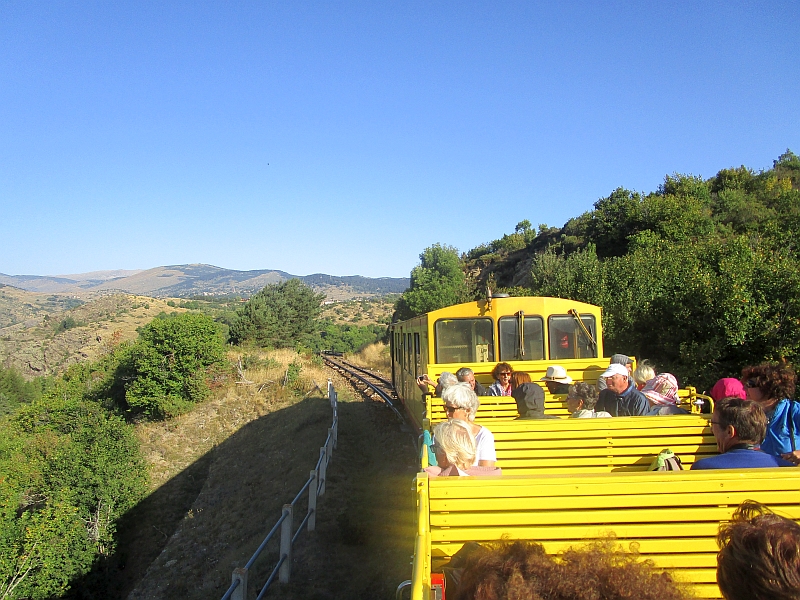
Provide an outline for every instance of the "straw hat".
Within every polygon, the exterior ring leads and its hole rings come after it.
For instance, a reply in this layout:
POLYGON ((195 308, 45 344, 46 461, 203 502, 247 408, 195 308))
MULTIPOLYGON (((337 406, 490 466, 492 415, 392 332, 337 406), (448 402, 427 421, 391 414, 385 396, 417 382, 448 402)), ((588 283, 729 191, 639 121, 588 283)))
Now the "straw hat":
POLYGON ((568 375, 564 367, 558 365, 554 365, 547 368, 546 375, 539 380, 544 381, 552 381, 562 383, 572 383, 573 379, 568 375))

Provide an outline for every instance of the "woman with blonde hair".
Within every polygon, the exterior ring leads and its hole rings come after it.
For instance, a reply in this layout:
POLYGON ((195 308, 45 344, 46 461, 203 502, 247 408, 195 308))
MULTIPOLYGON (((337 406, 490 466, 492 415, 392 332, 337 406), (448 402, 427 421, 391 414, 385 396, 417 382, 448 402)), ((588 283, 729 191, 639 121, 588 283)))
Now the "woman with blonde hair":
POLYGON ((433 434, 434 442, 432 448, 436 455, 438 466, 432 466, 425 469, 431 476, 461 476, 484 475, 501 475, 501 470, 496 467, 473 466, 476 455, 476 442, 469 423, 459 419, 453 419, 441 422, 434 427, 433 434))
POLYGON ((474 466, 493 467, 497 459, 493 434, 485 427, 474 423, 475 417, 480 404, 477 396, 469 383, 465 382, 459 382, 446 388, 442 394, 445 409, 448 419, 462 420, 467 423, 476 442, 477 450, 474 466))

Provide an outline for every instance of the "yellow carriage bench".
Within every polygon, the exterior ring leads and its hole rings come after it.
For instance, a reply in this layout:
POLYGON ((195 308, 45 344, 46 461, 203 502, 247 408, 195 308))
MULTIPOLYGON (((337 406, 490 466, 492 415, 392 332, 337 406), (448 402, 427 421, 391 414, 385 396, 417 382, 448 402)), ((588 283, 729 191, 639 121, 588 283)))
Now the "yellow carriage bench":
MULTIPOLYGON (((520 416, 514 398, 506 396, 487 396, 479 398, 480 404, 476 417, 478 421, 486 425, 491 429, 494 421, 499 420, 507 421, 516 419, 520 416)), ((702 403, 713 408, 713 401, 709 396, 697 393, 694 387, 677 390, 680 401, 679 406, 690 412, 700 413, 702 403)), ((564 396, 554 396, 542 385, 545 396, 545 415, 550 416, 568 417, 569 414, 564 396)), ((430 420, 434 424, 447 418, 442 400, 438 398, 432 398, 428 403, 428 412, 430 420)))
POLYGON ((450 477, 429 479, 426 472, 419 473, 415 481, 418 511, 418 521, 412 582, 412 600, 428 600, 437 596, 432 595, 432 578, 467 541, 485 542, 522 539, 541 542, 548 553, 557 553, 571 546, 612 536, 622 545, 672 573, 676 579, 687 583, 698 598, 721 598, 716 582, 716 536, 720 523, 729 519, 738 505, 746 499, 758 500, 785 517, 800 519, 800 468, 770 469, 538 475, 515 475, 498 477, 450 477))

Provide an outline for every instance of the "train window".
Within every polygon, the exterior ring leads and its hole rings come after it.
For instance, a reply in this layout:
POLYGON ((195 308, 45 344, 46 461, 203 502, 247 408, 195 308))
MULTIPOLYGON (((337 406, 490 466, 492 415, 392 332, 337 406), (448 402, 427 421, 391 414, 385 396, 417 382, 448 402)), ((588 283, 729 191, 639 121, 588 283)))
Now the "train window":
POLYGON ((578 358, 597 358, 597 346, 594 342, 597 338, 595 317, 590 314, 581 314, 580 318, 584 328, 580 327, 575 317, 568 315, 554 315, 548 318, 549 332, 549 351, 551 360, 578 358))
POLYGON ((493 324, 490 318, 477 318, 475 319, 443 319, 435 322, 435 337, 436 363, 457 363, 494 362, 493 324))
POLYGON ((543 318, 539 316, 523 316, 522 338, 519 334, 520 316, 508 316, 499 319, 500 361, 517 360, 541 360, 545 359, 544 350, 543 318))
POLYGON ((414 372, 415 376, 421 375, 422 370, 421 362, 420 341, 420 333, 414 333, 414 346, 415 364, 415 368, 414 372))
POLYGON ((402 350, 403 346, 402 341, 402 334, 398 333, 395 333, 395 361, 398 365, 402 365, 402 350))
POLYGON ((407 371, 412 372, 413 351, 412 348, 412 334, 408 333, 406 336, 406 367, 407 371))

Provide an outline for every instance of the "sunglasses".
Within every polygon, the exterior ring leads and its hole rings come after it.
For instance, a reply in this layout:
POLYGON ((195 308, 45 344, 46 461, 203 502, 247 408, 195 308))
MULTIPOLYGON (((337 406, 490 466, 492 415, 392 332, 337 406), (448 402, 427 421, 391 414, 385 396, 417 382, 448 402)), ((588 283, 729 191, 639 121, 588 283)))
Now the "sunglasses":
POLYGON ((438 446, 436 443, 432 443, 431 445, 430 443, 430 448, 431 452, 436 453, 439 447, 438 446))
POLYGON ((448 413, 453 413, 457 410, 459 410, 459 407, 445 405, 444 408, 447 414, 448 413))
POLYGON ((749 380, 745 382, 745 386, 748 388, 755 388, 759 387, 756 381, 752 379, 749 380))
POLYGON ((511 373, 507 372, 503 372, 498 374, 498 377, 510 377, 511 375, 511 373))

